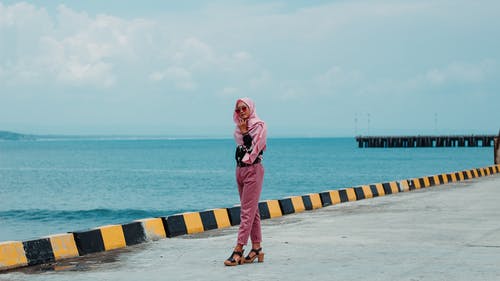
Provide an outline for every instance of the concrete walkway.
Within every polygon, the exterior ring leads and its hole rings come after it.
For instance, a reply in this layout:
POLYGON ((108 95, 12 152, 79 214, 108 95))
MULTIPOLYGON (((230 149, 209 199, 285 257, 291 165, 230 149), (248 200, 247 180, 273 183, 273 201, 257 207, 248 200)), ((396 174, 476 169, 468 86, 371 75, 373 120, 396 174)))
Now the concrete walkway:
POLYGON ((27 269, 0 275, 0 280, 233 280, 462 280, 500 280, 500 175, 495 175, 475 180, 437 186, 421 190, 336 205, 316 210, 263 221, 265 262, 231 267, 223 267, 223 261, 230 253, 236 238, 236 228, 211 231, 200 234, 142 244, 118 252, 101 254, 58 265, 62 271, 44 270, 35 274, 30 272, 41 269, 27 269))

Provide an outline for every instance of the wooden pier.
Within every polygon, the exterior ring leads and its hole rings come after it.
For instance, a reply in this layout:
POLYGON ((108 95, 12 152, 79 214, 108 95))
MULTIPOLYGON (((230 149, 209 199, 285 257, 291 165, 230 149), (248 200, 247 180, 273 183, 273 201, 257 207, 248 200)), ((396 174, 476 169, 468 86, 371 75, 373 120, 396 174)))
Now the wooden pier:
POLYGON ((442 136, 421 135, 417 136, 357 136, 356 138, 359 148, 389 148, 412 147, 493 147, 495 135, 458 135, 442 136))

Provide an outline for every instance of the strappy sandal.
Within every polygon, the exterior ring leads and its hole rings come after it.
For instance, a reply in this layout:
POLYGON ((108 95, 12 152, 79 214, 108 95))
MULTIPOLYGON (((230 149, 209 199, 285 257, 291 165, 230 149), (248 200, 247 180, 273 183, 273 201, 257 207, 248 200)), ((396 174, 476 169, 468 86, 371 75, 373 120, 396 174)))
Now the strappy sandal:
POLYGON ((262 252, 262 248, 258 248, 260 249, 252 249, 249 254, 249 255, 246 256, 244 260, 245 263, 252 263, 257 257, 258 261, 259 262, 264 262, 264 253, 262 252), (250 255, 252 252, 256 254, 252 256, 250 256, 250 255))
POLYGON ((229 258, 223 263, 227 266, 235 266, 239 264, 244 264, 243 251, 233 251, 229 258), (240 259, 235 259, 234 256, 238 256, 239 258, 240 259))

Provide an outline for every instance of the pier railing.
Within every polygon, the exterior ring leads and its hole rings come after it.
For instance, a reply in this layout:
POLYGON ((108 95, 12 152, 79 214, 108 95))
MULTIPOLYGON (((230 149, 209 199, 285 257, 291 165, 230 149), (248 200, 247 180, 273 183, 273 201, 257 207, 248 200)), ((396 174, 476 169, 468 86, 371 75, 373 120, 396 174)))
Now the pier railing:
POLYGON ((490 147, 494 146, 494 141, 495 135, 444 135, 440 136, 424 135, 419 135, 417 136, 357 136, 356 138, 359 148, 386 148, 409 147, 490 147))

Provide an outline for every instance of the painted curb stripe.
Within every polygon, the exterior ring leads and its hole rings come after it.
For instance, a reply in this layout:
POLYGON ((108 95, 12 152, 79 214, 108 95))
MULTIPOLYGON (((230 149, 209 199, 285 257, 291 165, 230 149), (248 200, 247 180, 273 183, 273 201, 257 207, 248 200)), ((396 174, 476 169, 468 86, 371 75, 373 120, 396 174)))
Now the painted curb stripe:
POLYGON ((378 196, 384 196, 386 195, 382 184, 380 183, 376 184, 375 185, 377 192, 378 196))
POLYGON ((426 186, 424 180, 424 178, 420 177, 422 178, 418 178, 418 180, 420 188, 425 188, 426 186))
POLYGON ((207 210, 199 213, 201 220, 203 228, 206 231, 211 230, 219 228, 218 227, 215 215, 213 211, 214 210, 207 210))
POLYGON ((409 191, 409 187, 408 180, 404 180, 400 181, 400 190, 401 192, 405 192, 409 191))
POLYGON ((414 179, 409 179, 408 181, 409 187, 409 191, 415 190, 416 188, 416 182, 419 182, 414 179))
POLYGON ((267 202, 270 213, 271 218, 280 217, 283 215, 278 200, 268 200, 267 202))
POLYGON ((217 224, 218 229, 230 227, 231 225, 227 209, 225 208, 218 208, 220 209, 215 209, 213 210, 214 214, 217 224))
POLYGON ((321 200, 323 207, 329 206, 332 205, 332 201, 331 199, 330 192, 328 191, 324 191, 326 192, 321 192, 320 195, 321 200))
POLYGON ((315 209, 322 208, 322 205, 320 197, 318 193, 311 193, 313 194, 308 194, 311 200, 312 204, 313 211, 315 209))
POLYGON ((399 193, 399 183, 395 181, 389 183, 391 190, 391 191, 394 195, 394 193, 399 193))
POLYGON ((303 204, 305 208, 305 210, 312 210, 313 208, 311 199, 309 195, 305 195, 301 196, 302 198, 303 204))
POLYGON ((203 227, 204 231, 215 229, 223 228, 231 226, 231 224, 229 218, 227 209, 220 208, 220 209, 207 210, 199 213, 203 227))
POLYGON ((472 172, 472 173, 474 176, 472 177, 477 178, 479 177, 479 175, 477 169, 473 169, 472 172))
POLYGON ((430 179, 428 179, 433 177, 427 177, 427 176, 423 178, 425 188, 426 187, 430 187, 431 186, 430 179))
POLYGON ((379 190, 375 184, 373 184, 369 186, 370 188, 370 192, 371 190, 372 197, 378 197, 379 195, 379 190))
POLYGON ((283 215, 287 215, 290 214, 295 213, 295 211, 291 198, 286 198, 278 200, 280 205, 281 210, 283 215))
POLYGON ((126 247, 126 243, 125 238, 122 227, 121 225, 108 225, 99 227, 98 228, 101 232, 102 239, 104 244, 104 247, 105 251, 108 251, 120 248, 122 248, 126 247))
POLYGON ((202 232, 204 231, 203 226, 199 212, 191 212, 189 213, 185 213, 183 214, 185 223, 186 223, 187 233, 190 234, 202 232))
POLYGON ((360 187, 362 188, 365 198, 370 199, 368 198, 372 198, 374 197, 370 186, 368 185, 364 185, 360 187))
POLYGON ((446 184, 449 183, 451 178, 449 174, 443 174, 443 178, 446 184))
POLYGON ((179 215, 174 215, 166 217, 162 217, 163 221, 163 224, 165 228, 166 235, 168 238, 177 236, 187 234, 187 230, 183 215, 181 214, 177 214, 179 215))
POLYGON ((392 194, 392 191, 389 183, 382 183, 382 184, 384 191, 385 194, 392 194))
POLYGON ((147 240, 144 228, 142 223, 140 222, 133 222, 122 225, 122 228, 126 244, 128 246, 139 244, 144 242, 147 241, 147 240))
POLYGON ((413 178, 414 188, 415 189, 421 189, 422 185, 421 186, 420 180, 419 178, 415 178, 414 180, 413 178))
POLYGON ((269 209, 267 203, 268 202, 262 201, 264 202, 259 202, 259 207, 258 205, 260 217, 261 220, 265 219, 269 219, 271 217, 270 214, 269 209))
POLYGON ((435 175, 432 177, 435 183, 435 185, 441 185, 442 183, 438 175, 435 175))
POLYGON ((303 203, 306 210, 312 210, 320 208, 322 208, 322 204, 320 196, 318 193, 310 193, 312 194, 303 195, 302 198, 303 203))
POLYGON ((40 238, 42 239, 31 240, 22 242, 24 249, 25 254, 28 261, 28 266, 41 264, 46 263, 54 262, 55 258, 53 253, 51 244, 48 238, 40 238))
POLYGON ((354 189, 356 197, 357 200, 361 200, 365 199, 365 195, 364 190, 362 187, 355 187, 354 189))
POLYGON ((428 178, 429 184, 430 186, 434 186, 436 185, 435 178, 434 176, 429 176, 428 178))
POLYGON ((63 234, 57 234, 46 237, 49 238, 54 256, 55 260, 58 261, 67 258, 77 257, 79 255, 78 251, 73 234, 71 233, 67 233, 63 234))
POLYGON ((97 252, 101 252, 105 250, 104 243, 102 237, 101 231, 98 229, 93 229, 89 230, 83 231, 78 231, 73 233, 79 254, 81 256, 88 254, 97 252))
POLYGON ((439 180, 441 184, 445 184, 446 183, 444 179, 442 174, 438 175, 439 180))
POLYGON ((234 206, 232 207, 227 209, 231 226, 239 225, 240 223, 240 215, 241 207, 239 206, 234 206))
POLYGON ((341 203, 340 194, 338 190, 332 190, 331 192, 330 190, 330 195, 332 203, 333 204, 337 204, 341 203))
POLYGON ((451 177, 451 180, 449 181, 453 182, 457 182, 457 178, 455 173, 452 173, 448 175, 451 177))
POLYGON ((444 183, 445 184, 449 183, 449 179, 447 174, 442 174, 442 176, 444 183))
POLYGON ((347 188, 344 190, 346 190, 349 202, 350 201, 356 201, 356 196, 353 188, 347 188))
POLYGON ((304 203, 301 196, 292 196, 291 198, 290 196, 295 212, 297 213, 305 211, 305 208, 304 203))
POLYGON ((347 195, 347 191, 344 189, 340 190, 338 190, 339 196, 340 196, 340 200, 342 203, 350 201, 349 200, 347 195))
POLYGON ((14 268, 26 266, 28 265, 28 261, 25 254, 24 250, 23 243, 18 241, 8 241, 0 243, 0 270, 4 270, 14 268))
POLYGON ((142 224, 145 234, 147 240, 156 240, 166 238, 166 233, 162 218, 148 218, 139 220, 136 221, 142 224))

